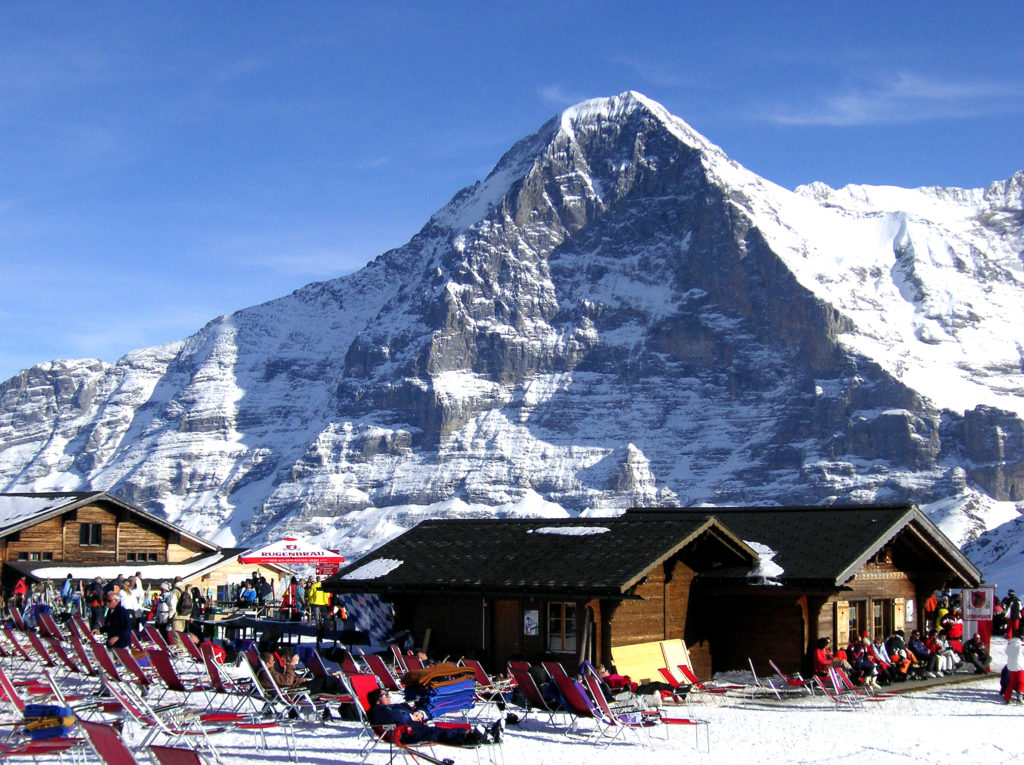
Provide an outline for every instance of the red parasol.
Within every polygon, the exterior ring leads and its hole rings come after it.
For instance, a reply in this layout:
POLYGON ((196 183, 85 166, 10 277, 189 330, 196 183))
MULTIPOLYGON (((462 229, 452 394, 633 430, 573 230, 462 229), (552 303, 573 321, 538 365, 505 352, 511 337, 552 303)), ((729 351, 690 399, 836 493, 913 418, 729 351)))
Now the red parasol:
POLYGON ((238 561, 243 564, 276 564, 280 565, 299 564, 333 564, 337 566, 345 560, 337 551, 327 550, 316 545, 300 541, 293 538, 287 538, 258 549, 249 551, 239 556, 238 561))

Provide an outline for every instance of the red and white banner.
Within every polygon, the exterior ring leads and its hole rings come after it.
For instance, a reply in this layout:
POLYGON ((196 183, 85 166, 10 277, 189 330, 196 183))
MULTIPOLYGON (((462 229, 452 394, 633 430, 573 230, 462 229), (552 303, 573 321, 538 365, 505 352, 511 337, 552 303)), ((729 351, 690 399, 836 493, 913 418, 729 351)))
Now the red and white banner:
POLYGON ((964 643, 978 633, 989 650, 992 632, 996 594, 994 585, 980 585, 978 588, 962 590, 962 605, 964 625, 964 643))

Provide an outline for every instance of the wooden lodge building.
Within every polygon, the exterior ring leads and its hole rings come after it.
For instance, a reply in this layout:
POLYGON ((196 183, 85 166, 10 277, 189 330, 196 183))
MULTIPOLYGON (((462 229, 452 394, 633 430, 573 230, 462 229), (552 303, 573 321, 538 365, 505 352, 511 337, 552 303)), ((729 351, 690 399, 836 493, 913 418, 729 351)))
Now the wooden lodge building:
POLYGON ((245 578, 246 574, 258 569, 270 580, 291 573, 283 567, 243 565, 236 561, 243 549, 223 548, 104 492, 65 492, 61 493, 0 493, 0 575, 4 591, 9 593, 17 578, 24 575, 32 580, 50 579, 59 585, 70 572, 75 580, 100 575, 107 579, 119 573, 129 576, 140 570, 145 582, 154 585, 177 574, 186 582, 212 594, 245 578))
POLYGON ((857 507, 636 509, 612 518, 426 521, 343 569, 325 583, 325 590, 376 593, 395 605, 397 629, 408 628, 419 642, 429 631, 432 656, 476 656, 496 670, 513 656, 533 661, 548 657, 570 664, 582 657, 610 664, 614 647, 682 638, 698 675, 746 667, 749 656, 760 669, 771 659, 788 671, 799 669, 819 636, 831 636, 838 646, 865 630, 870 634, 919 626, 924 602, 936 588, 977 586, 982 575, 915 505, 857 507))

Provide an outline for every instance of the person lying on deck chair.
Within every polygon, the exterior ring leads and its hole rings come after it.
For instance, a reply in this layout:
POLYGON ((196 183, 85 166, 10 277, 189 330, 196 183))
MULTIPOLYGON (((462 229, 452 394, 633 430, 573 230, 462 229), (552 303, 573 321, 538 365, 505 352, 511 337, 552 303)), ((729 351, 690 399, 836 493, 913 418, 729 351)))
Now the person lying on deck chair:
POLYGON ((368 716, 371 724, 404 726, 399 738, 400 743, 413 744, 428 741, 455 746, 477 746, 483 744, 500 742, 502 730, 500 718, 487 730, 460 728, 443 728, 426 724, 428 717, 427 713, 421 710, 415 710, 406 703, 391 703, 391 698, 387 689, 376 689, 369 692, 367 699, 370 706, 368 716))
POLYGON ((599 663, 595 668, 601 683, 602 691, 609 701, 630 702, 641 708, 652 708, 662 706, 663 696, 663 691, 674 700, 678 700, 686 695, 689 690, 689 686, 679 686, 674 688, 667 683, 655 681, 646 683, 641 685, 634 682, 627 676, 611 673, 605 665, 599 663))
POLYGON ((344 685, 339 678, 329 675, 320 677, 304 678, 297 674, 295 668, 298 664, 299 658, 297 654, 293 654, 288 658, 283 666, 278 664, 273 653, 264 652, 259 654, 262 666, 258 675, 259 682, 266 688, 272 687, 268 675, 270 676, 280 689, 295 688, 301 688, 313 695, 322 694, 336 694, 344 692, 344 685))

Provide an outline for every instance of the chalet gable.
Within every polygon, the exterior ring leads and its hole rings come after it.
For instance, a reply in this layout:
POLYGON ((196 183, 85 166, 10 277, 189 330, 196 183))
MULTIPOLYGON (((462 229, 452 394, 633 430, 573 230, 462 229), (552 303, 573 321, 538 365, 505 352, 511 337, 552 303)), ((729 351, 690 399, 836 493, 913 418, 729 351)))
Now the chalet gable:
POLYGON ((883 555, 904 570, 936 573, 953 585, 974 586, 981 582, 982 574, 915 504, 891 505, 776 507, 723 507, 694 509, 656 508, 631 509, 625 516, 637 518, 677 517, 690 520, 712 516, 745 541, 764 545, 775 551, 774 562, 784 570, 776 579, 783 584, 817 584, 826 588, 842 587, 867 564, 883 555))
POLYGON ((64 493, 0 493, 0 560, 11 563, 124 563, 135 564, 178 561, 219 550, 217 546, 179 527, 129 504, 105 492, 68 492, 64 493))

